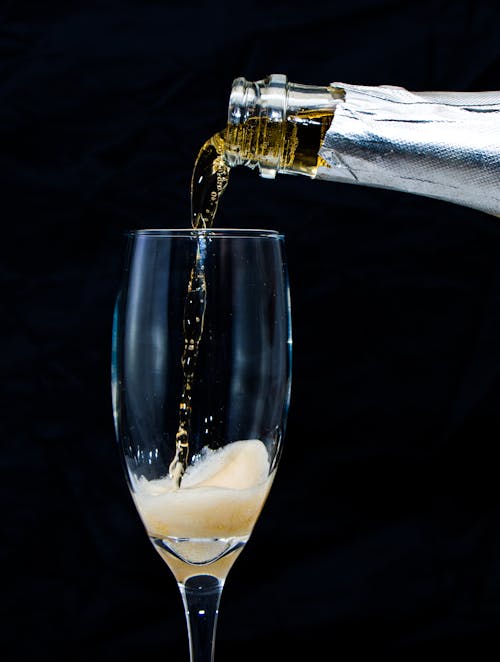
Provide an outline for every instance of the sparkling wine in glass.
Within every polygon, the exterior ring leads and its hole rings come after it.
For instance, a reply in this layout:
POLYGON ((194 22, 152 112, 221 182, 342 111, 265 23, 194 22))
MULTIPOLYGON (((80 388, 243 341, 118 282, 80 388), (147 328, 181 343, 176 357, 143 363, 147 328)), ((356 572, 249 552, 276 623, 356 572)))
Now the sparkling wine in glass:
POLYGON ((191 230, 141 230, 129 233, 123 284, 117 298, 113 331, 112 385, 115 426, 127 481, 136 507, 153 546, 168 565, 179 585, 187 621, 191 662, 213 661, 216 622, 221 594, 227 574, 249 538, 272 485, 281 452, 290 397, 291 353, 290 300, 282 234, 268 230, 195 229, 191 230))

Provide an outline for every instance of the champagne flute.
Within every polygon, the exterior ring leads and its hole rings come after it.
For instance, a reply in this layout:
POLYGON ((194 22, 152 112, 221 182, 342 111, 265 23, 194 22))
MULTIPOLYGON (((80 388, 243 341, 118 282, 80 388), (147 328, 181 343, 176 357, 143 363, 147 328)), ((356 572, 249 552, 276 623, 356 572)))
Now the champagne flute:
POLYGON ((167 564, 178 583, 186 616, 191 662, 213 661, 218 606, 226 576, 249 538, 269 492, 280 456, 290 398, 291 352, 290 302, 283 235, 271 230, 189 229, 185 230, 140 230, 129 233, 123 284, 116 303, 113 330, 112 390, 115 427, 128 484, 136 507, 153 546, 167 564))

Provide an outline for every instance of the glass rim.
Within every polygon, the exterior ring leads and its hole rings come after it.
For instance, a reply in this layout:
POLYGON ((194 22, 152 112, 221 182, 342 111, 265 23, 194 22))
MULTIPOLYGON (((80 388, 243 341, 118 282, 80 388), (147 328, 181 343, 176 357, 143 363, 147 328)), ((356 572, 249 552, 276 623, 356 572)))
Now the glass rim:
POLYGON ((217 228, 185 228, 181 229, 177 228, 143 228, 145 229, 126 230, 125 235, 132 238, 137 237, 146 237, 169 238, 175 237, 194 238, 202 234, 210 238, 214 237, 231 238, 267 238, 284 238, 284 234, 276 230, 265 229, 217 228))

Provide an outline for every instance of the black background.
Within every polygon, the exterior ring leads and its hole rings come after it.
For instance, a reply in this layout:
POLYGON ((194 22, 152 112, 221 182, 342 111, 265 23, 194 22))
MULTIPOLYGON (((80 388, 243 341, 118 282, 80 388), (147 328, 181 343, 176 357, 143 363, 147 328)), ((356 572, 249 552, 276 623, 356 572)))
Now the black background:
MULTIPOLYGON (((114 439, 109 386, 111 317, 120 275, 124 229, 144 227, 185 227, 189 221, 188 189, 193 161, 201 143, 224 126, 231 80, 239 75, 255 81, 270 73, 285 73, 294 83, 327 84, 333 81, 399 85, 415 90, 499 90, 498 2, 394 2, 379 0, 313 3, 143 2, 59 2, 4 2, 1 6, 0 114, 2 293, 2 546, 2 643, 4 660, 77 660, 188 659, 185 625, 175 581, 149 544, 127 491, 114 439)), ((250 543, 230 573, 222 599, 217 648, 217 661, 267 659, 275 645, 280 658, 298 660, 321 649, 327 659, 356 660, 375 654, 402 659, 433 654, 465 654, 478 661, 497 657, 500 610, 500 505, 496 451, 500 436, 500 227, 493 217, 443 202, 392 192, 283 176, 270 183, 245 168, 235 171, 217 217, 221 227, 272 227, 286 233, 293 305, 294 377, 286 445, 278 477, 250 543)))

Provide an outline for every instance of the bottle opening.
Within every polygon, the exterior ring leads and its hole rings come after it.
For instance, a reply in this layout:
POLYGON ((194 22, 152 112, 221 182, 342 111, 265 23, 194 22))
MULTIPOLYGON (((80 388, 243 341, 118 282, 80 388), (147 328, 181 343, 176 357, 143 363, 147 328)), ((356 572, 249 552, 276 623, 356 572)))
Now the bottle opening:
POLYGON ((260 81, 250 82, 241 77, 234 80, 229 101, 225 156, 229 166, 244 165, 252 168, 258 167, 262 177, 274 178, 280 166, 283 137, 283 126, 286 118, 287 100, 287 76, 280 74, 274 74, 260 81))
POLYGON ((273 74, 262 80, 252 83, 241 77, 234 80, 229 100, 228 121, 225 133, 225 161, 231 167, 242 165, 258 169, 261 177, 274 178, 277 172, 293 174, 303 174, 314 177, 320 163, 319 150, 325 134, 332 121, 334 109, 340 98, 334 88, 290 84, 284 74, 273 74))

